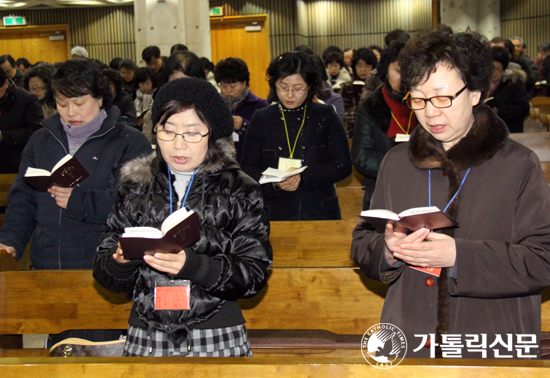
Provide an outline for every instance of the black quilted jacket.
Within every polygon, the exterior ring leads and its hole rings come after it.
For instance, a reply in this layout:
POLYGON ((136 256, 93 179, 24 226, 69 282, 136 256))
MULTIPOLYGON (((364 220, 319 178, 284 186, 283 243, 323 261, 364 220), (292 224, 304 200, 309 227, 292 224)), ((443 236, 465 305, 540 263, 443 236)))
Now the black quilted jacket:
MULTIPOLYGON (((245 324, 237 299, 253 297, 262 289, 268 278, 267 272, 272 262, 272 250, 269 240, 269 223, 263 209, 263 199, 258 184, 243 172, 233 159, 234 151, 232 143, 225 140, 218 140, 216 145, 223 158, 219 163, 200 167, 193 182, 185 207, 198 213, 201 220, 201 239, 185 251, 187 260, 181 271, 175 276, 170 278, 191 280, 191 309, 182 311, 154 311, 153 304, 154 281, 162 276, 169 276, 151 268, 141 260, 135 260, 128 263, 118 263, 111 257, 117 247, 118 239, 126 226, 150 226, 159 228, 163 220, 170 214, 169 189, 166 163, 153 156, 134 160, 123 168, 119 198, 108 219, 110 230, 103 235, 95 257, 94 276, 99 283, 111 291, 133 293, 134 304, 129 323, 148 330, 158 329, 167 332, 175 342, 186 337, 189 328, 219 328, 245 324)), ((173 189, 173 202, 174 210, 178 199, 173 189)))

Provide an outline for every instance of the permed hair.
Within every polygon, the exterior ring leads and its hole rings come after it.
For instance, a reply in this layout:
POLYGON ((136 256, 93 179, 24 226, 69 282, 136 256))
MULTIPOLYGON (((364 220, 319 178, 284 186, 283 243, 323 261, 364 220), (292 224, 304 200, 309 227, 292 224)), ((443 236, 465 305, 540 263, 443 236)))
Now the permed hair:
POLYGON ((136 70, 134 78, 136 85, 139 85, 139 83, 143 83, 147 81, 147 79, 150 79, 152 83, 153 89, 158 88, 158 84, 156 76, 151 68, 145 67, 141 67, 136 70))
POLYGON ((363 60, 367 65, 371 65, 373 70, 377 67, 378 61, 377 57, 371 49, 365 48, 361 48, 354 51, 352 62, 352 66, 353 72, 356 72, 356 67, 360 60, 363 60))
POLYGON ((509 54, 507 50, 503 47, 499 46, 495 46, 491 48, 492 60, 493 61, 499 62, 501 63, 504 70, 507 68, 510 60, 509 54))
POLYGON ((239 58, 230 58, 232 57, 219 61, 214 69, 214 76, 217 83, 227 83, 229 84, 237 82, 246 82, 246 86, 250 86, 249 85, 250 76, 247 64, 243 60, 239 58))
POLYGON ((201 79, 206 79, 206 75, 201 62, 200 58, 194 53, 189 51, 183 52, 177 52, 171 55, 168 60, 166 66, 166 72, 168 76, 175 72, 179 72, 183 73, 186 77, 195 77, 201 79))
POLYGON ((78 59, 68 60, 59 65, 52 78, 52 88, 55 94, 68 98, 83 97, 81 96, 90 95, 96 99, 103 99, 101 109, 107 109, 111 106, 112 100, 112 96, 107 79, 102 73, 101 69, 93 62, 89 60, 78 59))
POLYGON ((308 86, 308 94, 306 100, 306 102, 311 100, 316 93, 318 92, 322 85, 321 75, 311 56, 301 52, 286 52, 273 60, 270 64, 267 70, 267 75, 271 93, 270 92, 271 98, 276 98, 276 83, 279 79, 283 79, 289 76, 296 74, 300 74, 308 86))
POLYGON ((432 73, 436 71, 438 64, 444 64, 451 68, 456 69, 469 91, 481 91, 481 101, 485 98, 490 88, 493 68, 491 52, 488 41, 481 33, 470 31, 455 33, 448 26, 422 33, 414 40, 409 41, 400 56, 399 62, 402 82, 408 90, 426 81, 432 73))

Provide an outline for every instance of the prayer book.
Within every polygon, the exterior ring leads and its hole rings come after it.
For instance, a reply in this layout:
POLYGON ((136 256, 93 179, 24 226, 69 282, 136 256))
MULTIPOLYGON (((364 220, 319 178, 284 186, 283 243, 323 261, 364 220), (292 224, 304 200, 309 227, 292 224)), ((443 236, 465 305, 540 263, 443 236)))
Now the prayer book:
POLYGON ((261 177, 259 181, 260 184, 265 184, 270 183, 281 182, 292 176, 299 174, 305 170, 308 166, 304 166, 291 171, 286 171, 278 169, 272 168, 268 168, 263 172, 261 177))
POLYGON ((451 218, 434 205, 430 207, 421 207, 408 209, 398 214, 388 210, 379 209, 362 211, 360 217, 364 219, 376 228, 380 232, 384 232, 385 227, 388 222, 392 224, 400 226, 408 231, 413 232, 421 228, 425 228, 431 230, 450 227, 455 227, 460 224, 451 218))
POLYGON ((129 260, 136 259, 141 259, 145 254, 152 255, 155 253, 177 253, 197 242, 200 238, 200 231, 198 214, 193 211, 188 211, 182 207, 166 218, 162 224, 160 230, 153 227, 126 227, 119 240, 124 258, 129 260))
POLYGON ((72 188, 89 176, 89 174, 86 169, 82 166, 80 162, 69 154, 67 154, 52 168, 51 172, 43 169, 28 167, 23 179, 35 189, 41 192, 45 192, 53 185, 66 188, 72 188))

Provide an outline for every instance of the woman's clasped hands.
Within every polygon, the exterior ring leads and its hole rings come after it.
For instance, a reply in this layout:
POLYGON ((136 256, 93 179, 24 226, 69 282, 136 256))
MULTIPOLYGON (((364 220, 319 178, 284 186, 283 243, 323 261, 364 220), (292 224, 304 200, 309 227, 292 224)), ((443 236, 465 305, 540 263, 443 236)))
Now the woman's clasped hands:
POLYGON ((450 267, 454 266, 456 259, 456 244, 454 239, 448 235, 431 232, 427 229, 423 228, 409 234, 388 223, 385 228, 386 258, 389 264, 393 265, 398 259, 410 265, 422 267, 450 267))

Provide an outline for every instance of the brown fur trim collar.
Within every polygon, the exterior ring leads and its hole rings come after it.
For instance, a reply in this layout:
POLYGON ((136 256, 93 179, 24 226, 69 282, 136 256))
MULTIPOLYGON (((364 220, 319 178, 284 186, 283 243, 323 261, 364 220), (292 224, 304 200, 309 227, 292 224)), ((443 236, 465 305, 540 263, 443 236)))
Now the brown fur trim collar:
MULTIPOLYGON (((411 137, 409 148, 409 156, 412 163, 420 169, 442 169, 447 175, 449 182, 449 188, 447 196, 449 202, 459 188, 462 179, 459 175, 459 171, 468 169, 479 165, 491 158, 503 147, 508 135, 508 128, 487 105, 481 104, 474 108, 474 123, 469 133, 448 151, 444 150, 442 144, 421 127, 417 127, 411 137)), ((441 335, 449 332, 449 314, 448 269, 443 269, 437 281, 438 291, 436 342, 441 345, 441 335)), ((449 207, 447 214, 453 218, 457 218, 459 207, 459 194, 449 207)), ((454 228, 440 230, 445 234, 454 237, 454 228)), ((441 350, 437 348, 436 357, 441 357, 441 350)))
POLYGON ((443 149, 442 144, 421 127, 416 128, 411 138, 409 153, 410 158, 414 165, 422 169, 433 169, 442 168, 447 164, 452 164, 459 170, 467 169, 481 164, 492 157, 503 146, 508 134, 508 129, 502 120, 486 105, 480 104, 473 111, 475 120, 470 132, 447 152, 443 149))
MULTIPOLYGON (((119 182, 120 184, 130 182, 138 184, 142 184, 150 182, 154 179, 155 175, 152 169, 152 163, 158 152, 154 152, 149 155, 140 157, 128 162, 121 168, 119 182)), ((224 166, 235 162, 235 150, 232 138, 232 135, 231 137, 216 140, 215 148, 219 157, 215 163, 201 165, 196 173, 214 173, 220 171, 224 166)))

